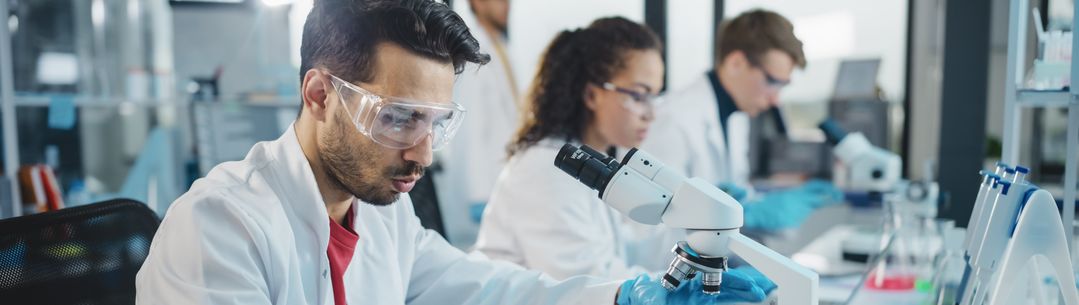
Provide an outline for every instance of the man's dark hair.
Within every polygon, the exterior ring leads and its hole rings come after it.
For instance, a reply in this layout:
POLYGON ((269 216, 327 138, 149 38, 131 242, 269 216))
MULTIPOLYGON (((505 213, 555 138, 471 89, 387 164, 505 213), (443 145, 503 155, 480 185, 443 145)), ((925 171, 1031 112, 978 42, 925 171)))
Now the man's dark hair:
POLYGON ((793 25, 789 20, 775 12, 759 9, 755 9, 744 13, 720 25, 720 29, 716 38, 716 63, 722 62, 729 55, 735 51, 742 51, 751 63, 760 64, 761 57, 770 50, 776 49, 790 56, 796 66, 804 69, 806 65, 806 60, 803 50, 803 43, 795 36, 793 25))
POLYGON ((480 46, 462 19, 445 4, 429 0, 316 0, 305 22, 302 36, 300 77, 301 81, 308 70, 315 68, 325 68, 335 75, 351 82, 366 82, 371 80, 374 74, 373 63, 377 45, 382 42, 393 43, 417 55, 452 64, 456 73, 460 73, 467 62, 483 65, 490 61, 490 56, 480 52, 480 46))

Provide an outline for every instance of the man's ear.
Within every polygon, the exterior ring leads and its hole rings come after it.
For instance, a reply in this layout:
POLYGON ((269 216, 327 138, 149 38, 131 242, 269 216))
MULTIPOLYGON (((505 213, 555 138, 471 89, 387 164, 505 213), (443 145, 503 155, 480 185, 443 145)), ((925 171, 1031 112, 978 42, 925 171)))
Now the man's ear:
POLYGON ((743 51, 739 50, 734 50, 723 60, 723 65, 731 67, 738 71, 746 69, 749 65, 748 59, 743 51))
POLYGON ((329 81, 329 76, 316 69, 309 69, 304 75, 303 81, 301 85, 301 95, 303 102, 303 112, 311 116, 319 121, 325 121, 328 114, 328 92, 332 89, 332 85, 329 81))

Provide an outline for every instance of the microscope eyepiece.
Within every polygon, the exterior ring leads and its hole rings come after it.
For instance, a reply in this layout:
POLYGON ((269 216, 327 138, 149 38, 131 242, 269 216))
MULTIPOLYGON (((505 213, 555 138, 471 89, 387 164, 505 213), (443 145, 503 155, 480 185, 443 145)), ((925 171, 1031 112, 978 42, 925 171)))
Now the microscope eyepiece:
POLYGON ((826 140, 830 145, 835 146, 845 138, 848 132, 837 122, 831 119, 827 119, 819 124, 818 128, 823 131, 826 137, 826 140))
POLYGON ((590 188, 598 191, 601 198, 604 190, 611 179, 614 175, 622 166, 618 161, 585 145, 578 147, 571 144, 565 144, 560 150, 555 159, 554 165, 574 178, 578 180, 590 188))

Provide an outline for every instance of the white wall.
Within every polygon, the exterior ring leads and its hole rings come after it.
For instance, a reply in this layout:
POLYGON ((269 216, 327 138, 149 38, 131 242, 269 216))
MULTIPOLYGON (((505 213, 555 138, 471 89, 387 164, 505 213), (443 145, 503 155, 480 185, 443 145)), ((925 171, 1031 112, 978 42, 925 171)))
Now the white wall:
POLYGON ((907 130, 910 138, 906 165, 907 172, 911 178, 922 178, 935 172, 925 173, 923 164, 929 160, 939 160, 939 151, 941 116, 940 111, 943 52, 943 35, 944 0, 912 0, 914 8, 912 13, 913 21, 911 28, 913 37, 911 58, 910 109, 909 117, 911 129, 907 130))
POLYGON ((298 87, 299 79, 297 72, 290 64, 290 44, 287 6, 263 7, 260 2, 258 7, 220 6, 173 6, 173 14, 175 70, 178 84, 182 89, 192 77, 210 77, 217 65, 224 64, 224 71, 219 84, 222 96, 233 96, 246 92, 258 90, 295 95, 298 87))
MULTIPOLYGON (((907 0, 888 0, 870 1, 848 0, 809 1, 799 0, 727 0, 725 10, 728 19, 752 8, 762 8, 776 11, 790 18, 795 25, 798 36, 805 42, 809 64, 806 70, 796 72, 791 86, 783 92, 782 98, 785 103, 817 103, 825 101, 831 96, 838 65, 843 58, 883 58, 879 79, 887 98, 894 102, 902 101, 905 81, 907 25, 907 0)), ((518 86, 524 92, 534 75, 541 55, 548 43, 559 31, 584 26, 596 18, 617 15, 639 22, 644 22, 644 0, 594 0, 584 1, 562 0, 516 0, 511 3, 509 52, 518 86)), ((667 52, 668 90, 678 90, 700 77, 703 72, 711 68, 714 36, 712 0, 680 0, 667 2, 668 35, 667 52)), ((461 14, 469 13, 468 0, 455 0, 453 8, 461 14)), ((293 12, 293 40, 297 38, 303 15, 293 12)), ((305 6, 309 0, 301 0, 297 6, 305 6)), ((299 46, 294 42, 293 49, 299 46)))
MULTIPOLYGON (((644 22, 644 0, 602 0, 580 1, 561 0, 541 1, 519 1, 512 1, 510 17, 510 39, 509 48, 516 79, 521 89, 526 89, 533 77, 543 51, 552 38, 563 30, 586 26, 594 19, 609 16, 621 16, 637 22, 644 22)), ((680 0, 667 2, 667 29, 668 41, 666 47, 668 54, 667 68, 668 80, 668 90, 677 89, 687 85, 712 67, 713 24, 713 0, 680 0)), ((458 0, 454 2, 454 9, 463 13, 468 11, 467 0, 458 0)))
MULTIPOLYGON (((806 1, 802 0, 727 0, 725 9, 726 17, 732 17, 751 8, 763 8, 776 11, 790 18, 795 25, 797 34, 805 42, 809 64, 806 71, 795 72, 795 81, 783 94, 783 102, 822 102, 830 97, 839 61, 845 58, 883 57, 880 83, 891 101, 901 101, 906 63, 907 1, 899 0, 861 1, 855 0, 806 1)), ((639 22, 644 22, 644 0, 594 0, 584 1, 562 0, 517 0, 511 2, 509 53, 519 87, 524 90, 533 78, 541 54, 550 41, 559 31, 584 26, 596 18, 617 15, 639 22)), ((668 2, 668 43, 666 47, 668 52, 668 90, 676 90, 689 84, 712 66, 714 0, 679 0, 668 2)), ((293 43, 290 49, 298 49, 298 33, 304 14, 295 12, 291 15, 293 43)), ((453 8, 462 14, 469 13, 468 0, 456 0, 453 8)), ((310 0, 299 0, 295 6, 307 9, 310 0)), ((299 57, 293 52, 294 61, 299 57)))
POLYGON ((703 77, 704 73, 713 68, 714 25, 714 0, 680 0, 667 2, 667 43, 666 48, 668 55, 667 63, 668 91, 676 91, 689 85, 695 81, 703 77))
POLYGON ((795 26, 795 32, 804 43, 808 64, 807 69, 794 73, 792 85, 783 91, 781 98, 785 103, 824 102, 831 96, 839 61, 848 58, 882 58, 879 82, 889 100, 894 102, 902 101, 905 81, 907 26, 907 0, 876 0, 872 1, 852 0, 807 1, 803 0, 727 0, 724 12, 730 18, 750 9, 761 8, 775 11, 789 18, 795 26))
MULTIPOLYGON (((639 22, 643 22, 644 0, 592 0, 588 1, 554 0, 540 1, 536 0, 518 1, 511 1, 509 33, 510 39, 508 46, 511 63, 519 88, 523 93, 534 76, 540 57, 548 44, 560 31, 585 26, 597 18, 611 16, 621 16, 639 22)), ((291 42, 290 48, 293 65, 298 67, 299 63, 298 47, 303 20, 310 9, 311 0, 299 0, 293 3, 289 16, 291 42)), ((468 0, 457 0, 453 2, 454 10, 461 14, 471 14, 468 5, 468 0)), ((691 0, 684 3, 708 2, 712 2, 708 0, 691 0)), ((711 9, 707 11, 710 24, 711 9)), ((678 6, 683 6, 680 0, 678 6)), ((676 6, 672 3, 667 5, 676 6)))
MULTIPOLYGON (((512 1, 510 17, 510 52, 516 79, 521 89, 526 89, 535 74, 542 53, 552 38, 563 30, 586 26, 594 19, 610 16, 621 16, 637 22, 644 23, 644 0, 601 0, 581 1, 561 0, 539 1, 512 1)), ((713 0, 680 0, 668 2, 667 27, 668 43, 665 47, 668 53, 667 66, 668 90, 684 87, 711 68, 713 37, 712 23, 713 0)), ((458 0, 453 4, 459 12, 467 10, 467 0, 458 0)))
MULTIPOLYGON (((541 55, 550 41, 562 30, 586 26, 595 19, 608 16, 620 16, 639 22, 643 22, 643 0, 591 0, 587 1, 559 0, 533 1, 512 1, 509 24, 509 51, 516 80, 520 89, 525 89, 532 79, 537 69, 541 55)), ((467 0, 455 0, 454 5, 458 12, 468 12, 467 0)))

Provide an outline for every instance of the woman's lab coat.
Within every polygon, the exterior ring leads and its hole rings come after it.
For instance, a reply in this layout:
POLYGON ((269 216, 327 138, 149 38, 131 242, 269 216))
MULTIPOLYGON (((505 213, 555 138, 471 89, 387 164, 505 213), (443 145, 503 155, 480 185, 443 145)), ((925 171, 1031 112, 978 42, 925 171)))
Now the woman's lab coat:
MULTIPOLYGON (((329 239, 329 219, 311 169, 290 127, 279 140, 258 143, 243 161, 225 163, 216 167, 171 206, 153 240, 149 255, 137 276, 137 304, 334 304, 326 252, 329 239)), ((449 245, 437 234, 421 227, 406 193, 396 203, 381 207, 359 202, 354 203, 354 230, 360 236, 354 256, 344 275, 348 304, 611 304, 619 283, 605 283, 593 278, 578 277, 558 283, 549 277, 508 264, 490 261, 478 254, 467 255, 449 245)))
POLYGON ((510 142, 520 122, 519 103, 505 43, 489 35, 479 24, 470 10, 461 13, 480 46, 480 51, 490 55, 492 60, 482 67, 469 64, 457 78, 454 87, 453 100, 467 108, 466 118, 449 147, 440 153, 444 171, 435 176, 436 188, 439 194, 441 212, 443 216, 448 241, 459 247, 468 248, 475 241, 478 225, 470 216, 470 205, 487 202, 495 182, 506 160, 506 147, 510 142))
POLYGON ((644 273, 663 271, 671 257, 670 249, 685 233, 660 226, 648 226, 632 223, 598 198, 597 191, 590 189, 553 165, 557 153, 565 142, 547 139, 517 154, 509 160, 501 174, 485 211, 475 249, 491 258, 505 260, 549 274, 559 279, 577 275, 591 275, 617 279, 629 278, 644 273))
POLYGON ((737 110, 728 117, 726 137, 719 116, 719 111, 714 90, 707 76, 702 75, 698 80, 682 90, 667 95, 662 105, 658 110, 648 136, 640 147, 654 156, 668 167, 672 167, 688 177, 700 177, 713 183, 730 182, 748 188, 750 168, 749 153, 749 116, 737 110))

